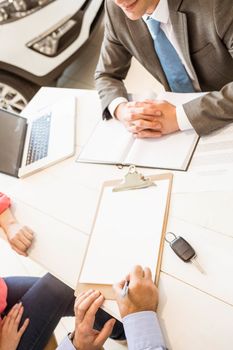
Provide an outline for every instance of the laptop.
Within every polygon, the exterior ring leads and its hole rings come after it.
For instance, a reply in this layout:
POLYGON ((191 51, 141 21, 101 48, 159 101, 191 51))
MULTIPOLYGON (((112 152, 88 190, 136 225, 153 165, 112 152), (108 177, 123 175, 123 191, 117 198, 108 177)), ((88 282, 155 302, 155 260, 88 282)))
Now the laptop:
POLYGON ((39 111, 32 115, 25 117, 0 108, 0 172, 17 177, 23 177, 38 171, 70 156, 74 154, 75 148, 75 129, 76 107, 76 99, 71 96, 63 99, 39 111))

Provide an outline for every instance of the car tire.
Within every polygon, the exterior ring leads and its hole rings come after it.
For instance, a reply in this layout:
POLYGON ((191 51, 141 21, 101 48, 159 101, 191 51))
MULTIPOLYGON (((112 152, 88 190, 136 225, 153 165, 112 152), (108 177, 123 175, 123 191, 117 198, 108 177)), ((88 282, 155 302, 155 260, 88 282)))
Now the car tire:
POLYGON ((35 94, 40 87, 22 78, 16 76, 9 73, 0 71, 0 107, 18 113, 20 113, 35 94))

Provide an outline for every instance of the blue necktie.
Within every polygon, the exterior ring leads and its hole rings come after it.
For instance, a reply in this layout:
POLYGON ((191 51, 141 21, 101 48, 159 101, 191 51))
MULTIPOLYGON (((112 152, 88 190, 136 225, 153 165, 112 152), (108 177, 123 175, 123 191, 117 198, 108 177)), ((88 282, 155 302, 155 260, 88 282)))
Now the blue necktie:
POLYGON ((190 77, 189 77, 185 68, 175 49, 168 39, 164 32, 160 27, 160 23, 154 19, 149 17, 146 22, 154 42, 154 47, 170 87, 173 92, 193 92, 195 91, 192 84, 190 77))

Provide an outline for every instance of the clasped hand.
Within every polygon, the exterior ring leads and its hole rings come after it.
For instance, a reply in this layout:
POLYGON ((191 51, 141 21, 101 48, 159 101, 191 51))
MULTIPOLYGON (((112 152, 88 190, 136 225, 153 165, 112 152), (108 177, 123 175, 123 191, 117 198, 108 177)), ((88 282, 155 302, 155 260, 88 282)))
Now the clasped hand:
POLYGON ((115 115, 119 121, 123 123, 127 129, 129 131, 137 138, 157 138, 163 135, 169 134, 179 130, 176 115, 176 107, 166 101, 145 100, 141 102, 126 102, 122 103, 117 107, 115 111, 115 115))

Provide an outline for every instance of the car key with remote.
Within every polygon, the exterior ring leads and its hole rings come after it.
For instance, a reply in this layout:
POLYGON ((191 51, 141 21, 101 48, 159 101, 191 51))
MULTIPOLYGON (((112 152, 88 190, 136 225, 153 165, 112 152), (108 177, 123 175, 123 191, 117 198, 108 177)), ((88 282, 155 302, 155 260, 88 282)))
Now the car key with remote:
POLYGON ((177 256, 185 262, 189 262, 193 263, 200 272, 204 274, 205 272, 196 259, 196 253, 192 246, 182 237, 181 236, 177 236, 173 233, 172 232, 168 232, 165 239, 169 244, 170 246, 177 256), (168 239, 168 235, 174 236, 173 237, 172 241, 168 239))

